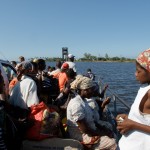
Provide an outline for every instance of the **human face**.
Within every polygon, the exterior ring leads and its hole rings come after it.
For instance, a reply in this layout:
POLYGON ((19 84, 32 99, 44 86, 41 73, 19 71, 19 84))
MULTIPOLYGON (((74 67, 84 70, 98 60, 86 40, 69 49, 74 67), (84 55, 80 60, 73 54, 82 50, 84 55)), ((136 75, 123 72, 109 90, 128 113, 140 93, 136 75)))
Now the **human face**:
POLYGON ((87 89, 81 90, 81 96, 85 98, 91 98, 93 95, 93 88, 89 88, 87 89))
POLYGON ((136 78, 141 84, 150 83, 150 72, 146 70, 146 69, 141 66, 140 65, 137 61, 136 63, 136 70, 135 74, 136 78))

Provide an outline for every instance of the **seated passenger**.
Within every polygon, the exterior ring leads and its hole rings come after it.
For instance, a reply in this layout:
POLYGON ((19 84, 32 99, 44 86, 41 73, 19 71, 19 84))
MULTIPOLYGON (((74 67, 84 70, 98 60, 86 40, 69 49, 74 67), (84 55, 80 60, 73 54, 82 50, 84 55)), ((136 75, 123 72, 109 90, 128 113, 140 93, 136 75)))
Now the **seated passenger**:
POLYGON ((0 89, 0 149, 3 150, 7 150, 6 146, 5 135, 5 122, 6 124, 5 119, 5 113, 4 109, 3 102, 5 99, 4 84, 4 80, 2 75, 1 74, 1 69, 0 72, 0 86, 1 84, 0 89))
POLYGON ((38 71, 37 76, 36 76, 39 82, 38 86, 39 88, 39 92, 38 94, 41 100, 42 100, 46 103, 51 103, 52 99, 51 98, 52 94, 54 96, 54 100, 58 95, 59 90, 58 87, 58 81, 52 78, 52 76, 49 76, 47 72, 45 72, 46 67, 46 63, 44 59, 38 59, 36 62, 38 66, 38 71))
POLYGON ((0 70, 0 84, 1 82, 0 87, 0 100, 6 100, 7 98, 5 91, 5 86, 4 79, 1 72, 1 68, 0 70))
POLYGON ((95 80, 95 77, 94 72, 93 74, 90 68, 86 70, 88 71, 87 72, 84 76, 88 77, 92 80, 95 80))
POLYGON ((9 102, 14 106, 16 106, 20 107, 24 109, 28 109, 28 107, 33 106, 31 105, 38 104, 39 102, 39 100, 37 94, 37 86, 35 82, 30 76, 31 73, 32 75, 33 67, 33 66, 31 62, 24 62, 22 65, 23 71, 22 69, 22 74, 23 74, 21 78, 21 81, 17 82, 17 83, 12 90, 10 94, 9 102))
POLYGON ((77 75, 77 72, 76 65, 74 61, 75 61, 75 56, 71 54, 68 54, 68 61, 64 62, 67 63, 68 63, 70 69, 71 67, 77 75))
POLYGON ((59 59, 56 63, 56 69, 53 71, 49 73, 49 75, 53 75, 58 73, 61 72, 61 66, 62 64, 60 60, 59 59))
POLYGON ((61 108, 63 109, 67 109, 66 108, 71 97, 71 93, 73 95, 72 91, 71 90, 71 84, 75 79, 76 74, 73 70, 72 68, 71 68, 66 71, 67 78, 68 76, 68 81, 67 81, 63 90, 58 96, 55 101, 55 104, 61 108))
POLYGON ((66 72, 69 68, 69 65, 67 63, 63 63, 61 68, 61 72, 57 72, 56 74, 53 74, 53 77, 58 79, 60 92, 62 92, 64 88, 66 83, 68 80, 66 73, 66 72))
POLYGON ((102 129, 97 127, 94 119, 94 115, 90 107, 87 102, 86 98, 91 98, 93 95, 93 88, 94 84, 92 80, 86 77, 81 77, 76 84, 78 94, 75 98, 71 99, 68 105, 67 110, 67 126, 70 137, 79 141, 86 145, 90 145, 92 150, 93 149, 103 150, 106 149, 111 150, 115 150, 117 146, 115 139, 111 137, 106 136, 106 134, 101 130, 102 129))
MULTIPOLYGON (((10 81, 17 76, 16 72, 13 71, 15 70, 11 70, 11 72, 10 81)), ((16 61, 11 61, 11 65, 15 68, 17 64, 16 61)))

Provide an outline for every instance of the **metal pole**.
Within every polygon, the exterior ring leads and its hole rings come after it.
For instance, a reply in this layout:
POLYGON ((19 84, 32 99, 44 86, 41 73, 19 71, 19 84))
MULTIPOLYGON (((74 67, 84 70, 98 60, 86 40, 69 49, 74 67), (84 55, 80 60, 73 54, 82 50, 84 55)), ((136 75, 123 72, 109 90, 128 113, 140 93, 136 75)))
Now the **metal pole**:
POLYGON ((116 105, 116 99, 115 95, 113 95, 113 99, 114 107, 114 114, 116 118, 117 114, 117 105, 116 107, 117 103, 116 105))

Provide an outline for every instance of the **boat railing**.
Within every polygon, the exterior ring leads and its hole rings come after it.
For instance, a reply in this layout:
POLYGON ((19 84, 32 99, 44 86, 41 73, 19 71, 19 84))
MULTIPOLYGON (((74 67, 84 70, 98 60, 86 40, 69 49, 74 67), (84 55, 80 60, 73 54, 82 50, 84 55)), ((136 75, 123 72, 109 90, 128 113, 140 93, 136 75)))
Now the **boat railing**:
MULTIPOLYGON (((123 105, 123 109, 124 108, 126 113, 128 113, 130 109, 130 106, 112 90, 108 87, 105 93, 104 98, 109 97, 110 97, 111 94, 111 102, 112 104, 111 109, 110 111, 110 107, 107 106, 107 110, 109 114, 110 117, 111 115, 111 122, 113 122, 112 125, 114 125, 114 131, 117 137, 117 143, 121 137, 121 135, 117 129, 116 126, 117 126, 116 123, 115 119, 118 113, 118 105, 116 104, 120 103, 123 105)), ((100 92, 100 94, 103 89, 103 87, 107 84, 105 84, 100 76, 96 76, 95 81, 98 83, 100 92)))
MULTIPOLYGON (((118 113, 118 110, 117 103, 121 103, 123 106, 127 111, 125 112, 129 112, 130 108, 130 106, 124 101, 126 100, 124 100, 118 96, 119 95, 114 92, 108 87, 107 89, 107 93, 106 91, 104 96, 106 99, 107 95, 109 97, 110 94, 111 96, 111 101, 113 104, 113 109, 112 107, 113 112, 112 110, 114 116, 116 117, 118 113)), ((100 92, 101 92, 103 88, 106 84, 105 84, 100 76, 96 76, 96 80, 98 81, 95 81, 99 84, 100 92)))

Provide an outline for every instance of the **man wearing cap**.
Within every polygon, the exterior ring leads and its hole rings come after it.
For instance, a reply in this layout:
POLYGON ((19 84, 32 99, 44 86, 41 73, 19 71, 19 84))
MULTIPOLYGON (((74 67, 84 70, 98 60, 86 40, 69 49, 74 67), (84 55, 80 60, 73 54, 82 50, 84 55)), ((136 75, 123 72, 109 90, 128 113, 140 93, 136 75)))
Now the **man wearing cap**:
POLYGON ((33 106, 31 105, 38 104, 39 102, 39 100, 37 94, 37 86, 35 82, 30 76, 31 76, 34 69, 34 67, 31 62, 27 62, 29 61, 25 62, 22 62, 22 68, 21 72, 22 74, 21 81, 17 82, 17 83, 13 88, 10 94, 10 96, 9 100, 10 104, 15 105, 13 106, 17 106, 24 109, 28 109, 28 107, 33 106))
POLYGON ((60 92, 62 92, 64 88, 67 81, 68 81, 68 76, 67 78, 66 72, 69 68, 69 67, 68 63, 64 62, 66 63, 63 63, 61 68, 61 72, 59 72, 53 75, 53 77, 58 79, 60 92))
POLYGON ((68 63, 70 69, 71 67, 73 69, 76 74, 77 71, 76 66, 74 62, 74 57, 76 57, 72 54, 68 54, 68 61, 65 63, 68 63))

